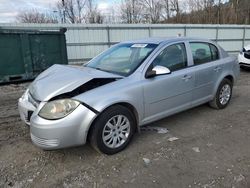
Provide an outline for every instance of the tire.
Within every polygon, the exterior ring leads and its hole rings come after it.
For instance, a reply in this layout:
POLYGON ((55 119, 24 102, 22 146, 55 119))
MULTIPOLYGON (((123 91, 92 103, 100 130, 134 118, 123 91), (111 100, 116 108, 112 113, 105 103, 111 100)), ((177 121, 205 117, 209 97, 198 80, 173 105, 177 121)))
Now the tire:
POLYGON ((225 78, 224 78, 220 84, 218 88, 215 96, 213 100, 209 102, 209 104, 212 108, 219 109, 224 109, 229 103, 231 99, 232 95, 232 89, 233 85, 231 81, 225 78), (222 99, 223 95, 223 90, 224 92, 224 99, 222 99))
POLYGON ((99 115, 100 116, 96 119, 91 127, 89 138, 90 143, 94 149, 99 152, 104 153, 110 155, 117 153, 125 149, 131 140, 135 132, 136 122, 133 114, 130 110, 123 106, 119 105, 114 105, 116 106, 112 106, 99 115))

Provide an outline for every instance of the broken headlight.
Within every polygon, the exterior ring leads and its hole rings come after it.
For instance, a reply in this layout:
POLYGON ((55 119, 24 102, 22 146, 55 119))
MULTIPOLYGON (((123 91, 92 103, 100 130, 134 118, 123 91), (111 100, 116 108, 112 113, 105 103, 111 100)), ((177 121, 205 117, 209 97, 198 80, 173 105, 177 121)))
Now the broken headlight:
POLYGON ((53 120, 59 119, 64 117, 68 115, 72 112, 79 106, 80 102, 76 101, 77 100, 67 99, 60 99, 62 100, 57 100, 49 102, 43 106, 39 113, 39 116, 46 119, 53 120))

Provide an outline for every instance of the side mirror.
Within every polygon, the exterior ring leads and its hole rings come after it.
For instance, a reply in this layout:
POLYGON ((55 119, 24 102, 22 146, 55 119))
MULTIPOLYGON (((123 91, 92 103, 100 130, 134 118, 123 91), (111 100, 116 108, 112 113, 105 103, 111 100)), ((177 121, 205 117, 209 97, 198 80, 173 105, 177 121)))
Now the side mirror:
POLYGON ((146 73, 145 77, 147 78, 151 78, 159 75, 170 74, 171 72, 169 69, 163 66, 158 65, 156 66, 152 69, 149 69, 146 73))

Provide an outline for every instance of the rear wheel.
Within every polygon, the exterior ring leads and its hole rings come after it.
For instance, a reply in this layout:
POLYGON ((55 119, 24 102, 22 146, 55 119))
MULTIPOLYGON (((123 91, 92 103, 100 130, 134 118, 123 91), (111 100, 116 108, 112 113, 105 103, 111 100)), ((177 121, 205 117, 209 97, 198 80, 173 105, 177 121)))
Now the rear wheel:
POLYGON ((101 114, 100 115, 94 123, 91 128, 90 135, 90 142, 91 144, 96 150, 109 155, 114 154, 122 150, 128 145, 134 134, 136 125, 135 121, 134 116, 130 110, 125 107, 120 105, 110 107, 101 114))
POLYGON ((209 102, 209 105, 214 108, 218 109, 222 109, 226 107, 229 103, 231 99, 232 93, 232 87, 233 85, 231 81, 225 78, 226 79, 223 79, 218 88, 215 96, 213 100, 209 102))

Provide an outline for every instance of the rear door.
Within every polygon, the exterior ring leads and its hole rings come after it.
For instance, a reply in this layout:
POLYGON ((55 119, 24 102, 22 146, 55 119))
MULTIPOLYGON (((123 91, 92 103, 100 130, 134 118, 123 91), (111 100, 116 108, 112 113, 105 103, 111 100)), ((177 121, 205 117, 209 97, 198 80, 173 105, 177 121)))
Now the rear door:
POLYGON ((195 105, 200 104, 209 100, 213 97, 213 92, 214 86, 221 72, 223 67, 219 62, 219 53, 217 47, 212 44, 204 42, 190 42, 190 48, 192 52, 193 62, 193 63, 195 67, 195 81, 193 95, 193 105, 195 105))

